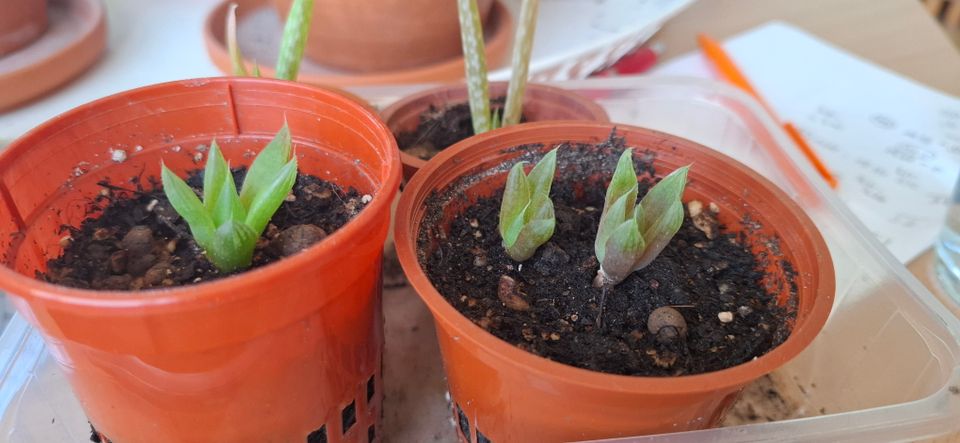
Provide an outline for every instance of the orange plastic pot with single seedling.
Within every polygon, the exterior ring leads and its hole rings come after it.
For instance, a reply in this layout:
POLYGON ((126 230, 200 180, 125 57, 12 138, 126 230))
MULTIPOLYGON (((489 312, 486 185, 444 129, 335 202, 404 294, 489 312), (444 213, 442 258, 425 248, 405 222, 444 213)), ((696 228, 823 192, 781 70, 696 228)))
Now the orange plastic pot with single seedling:
MULTIPOLYGON (((535 122, 565 120, 608 122, 610 117, 599 104, 575 92, 556 87, 539 84, 528 84, 522 102, 522 115, 525 122, 535 122)), ((424 115, 445 109, 458 104, 467 104, 468 92, 465 84, 438 87, 405 97, 385 108, 381 113, 383 119, 394 134, 398 135, 416 130, 424 115)), ((403 164, 404 179, 408 180, 428 161, 412 153, 401 150, 400 157, 403 164)), ((503 97, 507 92, 508 82, 495 82, 490 84, 490 97, 503 97)))
MULTIPOLYGON (((462 441, 574 441, 691 430, 715 426, 746 385, 785 364, 809 345, 824 325, 833 303, 835 279, 828 248, 811 220, 785 193, 753 171, 725 155, 676 136, 637 127, 581 122, 548 122, 507 127, 476 136, 447 149, 432 159, 407 185, 398 205, 395 232, 397 254, 409 281, 433 314, 455 415, 462 441), (720 226, 742 239, 744 252, 765 259, 757 261, 765 277, 756 283, 770 290, 768 301, 788 314, 783 323, 790 336, 767 352, 727 368, 688 375, 646 376, 619 375, 578 368, 530 353, 491 334, 489 314, 479 320, 465 315, 453 304, 468 297, 441 293, 440 287, 450 288, 464 279, 476 288, 485 283, 482 269, 503 266, 519 281, 534 272, 538 262, 522 263, 523 271, 499 261, 464 259, 464 275, 430 275, 428 265, 458 260, 456 251, 435 255, 442 245, 460 244, 463 238, 489 238, 475 218, 457 225, 456 218, 487 197, 498 198, 513 164, 520 160, 533 162, 554 147, 560 146, 555 183, 573 179, 572 187, 586 193, 604 186, 602 177, 579 177, 584 170, 613 158, 607 151, 622 136, 625 146, 635 148, 634 161, 650 161, 656 178, 685 165, 691 165, 682 201, 714 202, 720 226)), ((478 306, 525 311, 535 304, 560 307, 530 295, 518 308, 508 305, 526 296, 516 292, 487 303, 476 295, 461 306, 478 306)), ((694 322, 690 328, 717 321, 717 313, 694 322)), ((535 331, 519 343, 534 343, 539 334, 535 331)), ((646 358, 642 348, 635 354, 624 348, 623 354, 646 358)), ((516 324, 530 317, 501 317, 516 324)), ((483 257, 496 257, 489 251, 473 251, 483 257)), ((571 266, 594 266, 570 259, 571 266)), ((569 316, 563 325, 583 320, 569 316)), ((588 274, 581 284, 590 286, 588 274)), ((494 294, 503 289, 492 285, 494 294)))
POLYGON ((79 107, 49 120, 11 144, 0 156, 0 284, 19 310, 43 335, 51 353, 69 381, 92 425, 103 435, 117 443, 158 442, 366 441, 379 434, 382 395, 381 358, 383 343, 380 264, 390 216, 390 205, 400 180, 400 165, 393 136, 376 116, 351 99, 335 92, 291 82, 246 78, 212 78, 165 83, 124 92, 79 107), (90 204, 103 190, 102 181, 129 186, 131 178, 159 177, 161 161, 179 175, 202 167, 193 148, 215 139, 233 166, 247 165, 285 122, 289 125, 299 171, 370 196, 365 207, 342 227, 300 253, 235 275, 197 284, 139 291, 96 291, 55 285, 35 278, 64 250, 62 226, 78 226, 90 214, 90 204))

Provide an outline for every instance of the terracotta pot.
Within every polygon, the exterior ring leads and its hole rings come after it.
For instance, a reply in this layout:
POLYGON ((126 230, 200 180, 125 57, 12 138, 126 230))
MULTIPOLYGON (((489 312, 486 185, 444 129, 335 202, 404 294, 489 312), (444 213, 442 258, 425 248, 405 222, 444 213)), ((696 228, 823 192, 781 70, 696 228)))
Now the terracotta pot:
MULTIPOLYGON (((745 385, 785 364, 805 348, 820 331, 832 307, 835 281, 832 262, 826 245, 810 219, 784 192, 741 164, 717 152, 675 136, 636 127, 618 126, 618 135, 625 136, 627 145, 652 150, 656 156, 654 165, 659 174, 693 162, 684 201, 697 198, 720 205, 720 222, 735 230, 742 230, 741 217, 747 215, 760 223, 761 229, 748 235, 748 242, 755 253, 770 252, 769 236, 779 237, 780 253, 795 266, 797 289, 795 297, 786 289, 778 302, 797 306, 791 335, 784 343, 755 360, 716 372, 676 377, 636 377, 598 373, 561 364, 527 353, 493 336, 456 311, 430 283, 418 258, 436 245, 418 251, 417 240, 421 229, 448 229, 453 217, 482 196, 488 196, 504 186, 509 164, 519 156, 543 153, 561 141, 596 143, 608 139, 612 124, 564 122, 531 124, 505 128, 470 138, 440 153, 411 180, 400 199, 394 233, 398 255, 408 280, 433 313, 453 403, 469 426, 465 440, 474 441, 473 433, 481 433, 491 441, 574 441, 697 429, 716 425, 745 385), (444 214, 427 214, 427 201, 437 195, 447 195, 437 203, 444 214), (429 215, 435 222, 424 221, 429 215)), ((783 275, 778 262, 767 269, 769 276, 783 275)), ((562 178, 565 165, 560 163, 558 175, 562 178)))
POLYGON ((11 144, 0 156, 0 258, 0 289, 10 295, 19 312, 43 333, 48 347, 69 380, 91 423, 114 442, 227 442, 306 441, 309 434, 323 430, 332 441, 367 441, 369 431, 380 435, 382 329, 380 267, 383 243, 387 234, 391 201, 399 185, 400 167, 393 136, 372 112, 334 92, 292 82, 246 78, 211 78, 166 83, 128 91, 81 106, 48 121, 11 144), (62 287, 36 280, 33 274, 61 252, 59 225, 77 225, 85 216, 87 202, 98 193, 100 179, 120 183, 136 176, 159 176, 160 159, 179 173, 202 166, 193 162, 193 147, 216 138, 232 165, 249 164, 245 151, 261 149, 286 120, 290 125, 301 171, 373 195, 372 201, 353 221, 302 253, 239 275, 193 286, 138 292, 100 292, 62 287), (127 159, 117 164, 107 149, 126 149, 127 159))
MULTIPOLYGON (((609 116, 599 104, 574 92, 560 88, 539 84, 528 84, 525 92, 522 113, 528 122, 534 122, 560 120, 577 120, 603 122, 609 122, 609 116)), ((467 102, 468 95, 465 83, 438 87, 408 96, 390 105, 381 112, 381 117, 394 134, 415 130, 420 120, 420 116, 432 107, 441 108, 467 102)), ((427 161, 400 150, 404 179, 409 180, 427 161)), ((508 82, 490 82, 490 97, 501 97, 507 93, 508 82)))
MULTIPOLYGON (((309 58, 329 66, 359 72, 368 72, 415 67, 457 57, 462 51, 456 1, 446 0, 317 0, 314 5, 312 22, 305 52, 309 58)), ((482 20, 485 24, 493 4, 493 0, 477 0, 482 20)), ((281 17, 286 17, 293 0, 272 0, 281 17)))
POLYGON ((48 21, 47 12, 47 0, 4 0, 0 10, 0 56, 14 51, 28 44, 36 39, 46 30, 48 21))

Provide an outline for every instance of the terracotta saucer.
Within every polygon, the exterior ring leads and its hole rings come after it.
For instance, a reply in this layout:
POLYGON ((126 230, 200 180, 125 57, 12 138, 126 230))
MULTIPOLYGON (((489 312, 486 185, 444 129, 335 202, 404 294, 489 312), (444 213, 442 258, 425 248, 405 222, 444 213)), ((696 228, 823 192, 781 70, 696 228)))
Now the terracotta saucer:
MULTIPOLYGON (((238 38, 241 50, 251 68, 257 61, 264 76, 272 76, 282 29, 281 20, 268 0, 225 0, 217 5, 208 16, 205 23, 204 36, 208 53, 214 63, 226 74, 232 71, 224 40, 225 17, 230 2, 238 3, 238 38)), ((437 83, 458 81, 464 77, 463 57, 410 69, 365 73, 354 73, 323 66, 307 58, 302 61, 299 80, 308 83, 335 86, 355 86, 412 83, 437 83)), ((486 51, 491 71, 505 63, 512 36, 512 21, 506 7, 499 0, 494 6, 486 27, 486 51)))
POLYGON ((86 69, 99 57, 106 45, 106 12, 101 0, 48 0, 49 25, 45 33, 30 44, 0 58, 0 102, 0 111, 8 109, 45 93, 75 77, 86 69))

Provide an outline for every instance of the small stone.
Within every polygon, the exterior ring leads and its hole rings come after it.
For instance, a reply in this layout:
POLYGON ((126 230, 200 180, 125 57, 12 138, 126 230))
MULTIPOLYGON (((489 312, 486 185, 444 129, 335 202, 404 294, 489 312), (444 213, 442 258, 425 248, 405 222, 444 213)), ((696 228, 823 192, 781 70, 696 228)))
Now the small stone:
POLYGON ((97 241, 101 241, 105 240, 109 238, 111 234, 110 230, 106 228, 97 228, 93 234, 93 240, 97 241))
POLYGON ((198 152, 194 154, 193 159, 194 163, 200 163, 203 159, 204 156, 202 152, 198 152))
POLYGON ((571 314, 570 316, 570 320, 574 322, 576 322, 579 318, 578 314, 571 314))
POLYGON ((473 228, 478 228, 479 226, 479 221, 475 218, 474 218, 469 221, 469 226, 473 228))
POLYGON ((142 276, 156 263, 158 258, 153 254, 135 254, 131 252, 128 252, 126 270, 130 275, 137 276, 142 276))
POLYGON ((487 330, 489 329, 492 323, 492 319, 488 317, 483 317, 478 320, 478 326, 479 326, 484 329, 487 330))
POLYGON ((361 203, 366 204, 367 204, 371 202, 373 198, 372 196, 368 194, 363 194, 365 195, 361 196, 361 203))
POLYGON ((719 223, 716 217, 716 213, 712 211, 703 211, 703 203, 697 200, 694 200, 689 202, 687 206, 690 217, 695 227, 704 233, 708 239, 715 239, 719 230, 719 223))
POLYGON ((471 308, 476 306, 478 302, 477 301, 477 300, 471 297, 468 297, 466 300, 466 304, 468 308, 471 308))
POLYGON ((498 288, 498 297, 503 304, 509 309, 517 311, 526 311, 530 309, 529 303, 522 298, 517 284, 515 280, 507 275, 502 275, 499 281, 498 288))
POLYGON ((555 341, 561 340, 560 339, 561 337, 559 333, 553 332, 554 333, 550 333, 549 336, 550 340, 555 341))
POLYGON ((171 253, 171 254, 175 252, 177 245, 177 241, 178 240, 174 239, 166 243, 165 248, 167 252, 171 253))
POLYGON ((111 271, 115 274, 120 274, 124 273, 126 269, 127 259, 127 252, 123 249, 116 251, 111 255, 109 259, 110 267, 111 271))
POLYGON ((744 316, 744 317, 752 313, 753 309, 748 306, 740 306, 737 311, 740 316, 744 316))
POLYGON ((296 201, 296 196, 291 192, 286 195, 284 199, 285 202, 292 202, 296 201))
POLYGON ((568 253, 552 242, 548 242, 540 248, 540 255, 535 259, 531 265, 534 270, 540 274, 545 276, 555 274, 562 266, 570 261, 570 257, 568 253))
POLYGON ((117 163, 123 163, 127 158, 127 152, 122 149, 111 149, 110 152, 111 160, 117 163))
POLYGON ((714 202, 710 202, 708 206, 711 213, 715 214, 719 214, 720 210, 719 206, 715 203, 714 202))
POLYGON ((658 289, 660 285, 659 281, 655 279, 651 279, 649 283, 650 288, 653 289, 658 289))
POLYGON ((523 335, 524 340, 528 341, 532 341, 536 337, 531 328, 523 328, 521 331, 522 337, 523 335))
POLYGON ((68 235, 60 238, 59 243, 62 248, 66 248, 67 247, 72 243, 73 239, 70 235, 68 235))
POLYGON ((722 294, 726 294, 732 291, 732 287, 733 286, 728 283, 724 282, 718 285, 718 289, 721 295, 722 294))
POLYGON ((121 247, 127 251, 131 256, 147 254, 152 251, 154 244, 154 240, 153 233, 150 227, 142 225, 138 225, 133 227, 126 233, 121 241, 121 247))
POLYGON ((147 205, 146 207, 146 211, 151 212, 152 212, 159 202, 160 201, 156 199, 152 199, 147 205))
POLYGON ((688 328, 685 320, 680 312, 671 307, 665 306, 656 309, 649 315, 647 323, 648 331, 652 334, 657 335, 658 340, 667 342, 686 337, 688 328))
POLYGON ((474 257, 474 259, 473 263, 475 267, 485 267, 487 264, 486 258, 483 256, 478 255, 474 257))
POLYGON ((482 237, 482 233, 479 231, 475 231, 474 230, 473 235, 476 238, 480 238, 482 237))
POLYGON ((270 247, 276 255, 285 257, 295 254, 304 250, 327 236, 327 233, 320 227, 310 224, 301 224, 292 226, 280 232, 271 242, 270 247))
POLYGON ((729 323, 733 321, 734 317, 732 312, 727 311, 723 311, 718 313, 718 318, 721 323, 729 323))
POLYGON ((158 286, 170 275, 172 274, 172 269, 169 263, 157 263, 146 271, 144 275, 144 282, 148 287, 158 286))

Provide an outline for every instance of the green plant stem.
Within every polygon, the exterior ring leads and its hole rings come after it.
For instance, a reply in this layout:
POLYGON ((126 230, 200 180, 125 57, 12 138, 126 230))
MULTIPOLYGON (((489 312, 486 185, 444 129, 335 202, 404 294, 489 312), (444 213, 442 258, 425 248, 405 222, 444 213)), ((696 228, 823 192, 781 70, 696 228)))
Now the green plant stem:
POLYGON ((491 129, 491 119, 487 73, 482 26, 476 0, 457 0, 458 12, 460 23, 461 39, 465 63, 465 70, 472 121, 475 134, 480 134, 491 129))
POLYGON ((276 69, 276 78, 286 80, 296 80, 304 50, 313 12, 313 0, 294 0, 293 4, 288 15, 284 29, 276 69))
POLYGON ((512 70, 503 116, 502 126, 519 124, 522 113, 522 104, 527 82, 529 70, 529 64, 536 25, 539 0, 523 0, 520 13, 519 26, 515 35, 511 64, 512 70))
POLYGON ((237 22, 236 11, 239 6, 235 3, 230 3, 226 19, 226 41, 231 62, 233 75, 238 76, 246 76, 248 75, 238 43, 237 38, 237 22))

